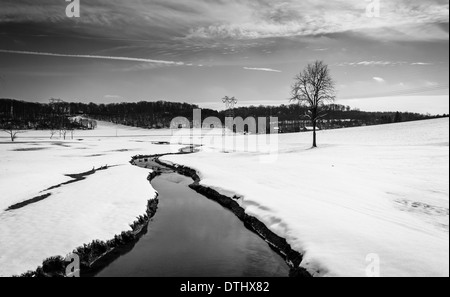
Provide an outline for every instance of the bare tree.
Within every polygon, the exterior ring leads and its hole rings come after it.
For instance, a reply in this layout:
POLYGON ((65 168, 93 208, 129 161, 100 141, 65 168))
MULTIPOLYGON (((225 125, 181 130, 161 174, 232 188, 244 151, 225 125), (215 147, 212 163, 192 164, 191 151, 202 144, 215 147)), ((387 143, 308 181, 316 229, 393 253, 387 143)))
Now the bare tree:
POLYGON ((62 134, 63 139, 66 140, 66 136, 68 131, 66 128, 61 128, 60 133, 61 136, 62 134))
POLYGON ((295 101, 304 106, 309 110, 307 116, 313 124, 313 147, 317 147, 316 132, 317 122, 326 115, 324 112, 324 106, 328 103, 334 102, 335 96, 335 83, 331 77, 328 65, 321 61, 316 61, 308 65, 303 71, 295 77, 295 81, 292 87, 291 96, 291 101, 295 101))
POLYGON ((50 139, 53 139, 53 136, 58 132, 56 130, 52 129, 50 131, 50 136, 51 134, 50 139))
POLYGON ((24 133, 24 131, 17 130, 14 126, 11 125, 6 128, 2 129, 2 131, 8 133, 10 135, 11 141, 12 142, 14 142, 17 138, 17 134, 24 133))

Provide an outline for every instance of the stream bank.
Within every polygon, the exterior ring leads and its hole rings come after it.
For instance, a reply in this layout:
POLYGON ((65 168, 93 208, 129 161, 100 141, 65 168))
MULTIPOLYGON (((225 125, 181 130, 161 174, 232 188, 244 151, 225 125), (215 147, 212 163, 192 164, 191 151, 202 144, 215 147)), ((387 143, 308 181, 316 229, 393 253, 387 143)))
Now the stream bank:
MULTIPOLYGON (((299 266, 302 260, 302 255, 292 249, 286 240, 273 233, 261 222, 257 218, 247 215, 237 202, 231 198, 223 195, 210 188, 200 185, 200 179, 196 171, 188 167, 164 163, 159 158, 168 154, 146 156, 135 156, 130 163, 141 167, 154 169, 149 173, 148 180, 152 183, 162 175, 169 175, 171 179, 178 180, 172 173, 192 179, 193 183, 187 180, 173 184, 167 184, 165 188, 173 188, 178 183, 185 183, 183 189, 179 189, 177 203, 184 203, 178 214, 170 216, 159 228, 160 234, 169 233, 165 228, 173 223, 173 218, 179 217, 183 218, 184 206, 192 206, 198 212, 194 217, 204 217, 211 211, 216 214, 204 221, 196 228, 192 228, 192 236, 197 245, 190 249, 190 254, 197 254, 196 262, 188 263, 187 268, 184 275, 174 275, 168 272, 166 276, 188 276, 195 275, 196 270, 188 270, 201 262, 205 262, 196 268, 203 269, 207 276, 278 276, 307 277, 311 276, 307 271, 299 266), (209 225, 220 216, 224 216, 222 224, 217 224, 219 233, 226 234, 218 237, 215 231, 209 233, 209 237, 196 238, 198 231, 209 225), (183 201, 186 196, 193 196, 184 189, 189 189, 201 196, 192 197, 196 203, 190 203, 183 201), (230 230, 238 235, 228 236, 229 242, 225 244, 219 240, 227 236, 230 230), (202 249, 202 245, 207 245, 211 248, 199 254, 195 252, 202 249), (215 260, 210 263, 204 259, 207 254, 215 260), (226 259, 217 259, 215 255, 229 255, 226 259), (241 271, 235 269, 241 263, 245 264, 241 271), (246 228, 242 228, 233 220, 243 223, 246 228), (231 245, 232 241, 237 241, 238 247, 231 245), (228 209, 232 213, 224 212, 222 207, 228 209), (281 262, 286 263, 288 268, 284 268, 281 262), (247 252, 250 253, 243 258, 239 258, 247 252), (243 232, 248 229, 253 232, 243 232), (279 255, 280 259, 273 255, 279 255), (211 201, 210 205, 206 201, 211 201), (227 225, 232 222, 231 226, 227 225)), ((81 260, 81 276, 148 276, 152 274, 136 274, 132 271, 128 274, 116 275, 113 267, 125 259, 134 258, 134 262, 124 260, 137 266, 142 262, 140 256, 134 257, 133 251, 138 250, 143 236, 144 241, 151 244, 155 241, 155 237, 148 237, 152 240, 145 240, 149 230, 149 222, 152 221, 150 232, 158 228, 154 221, 159 219, 161 208, 158 212, 158 217, 154 218, 162 198, 158 196, 148 202, 147 212, 131 225, 132 231, 125 232, 106 242, 94 241, 75 250, 81 260), (108 267, 112 267, 113 273, 108 273, 108 267)), ((44 261, 43 265, 35 271, 21 275, 26 277, 35 276, 51 277, 64 275, 67 264, 62 257, 53 257, 44 261)), ((169 242, 164 244, 160 250, 166 250, 176 245, 169 242)), ((194 149, 182 150, 180 154, 192 153, 194 149)), ((172 256, 179 256, 190 257, 180 251, 172 256)), ((149 268, 154 264, 153 257, 148 263, 149 268)), ((161 184, 167 183, 163 179, 156 181, 161 184)), ((190 221, 186 220, 183 225, 188 225, 190 221)), ((189 233, 187 229, 179 234, 189 233)), ((181 262, 175 262, 177 268, 181 262)), ((164 276, 159 273, 152 276, 164 276)), ((162 267, 168 266, 166 262, 162 267)))
POLYGON ((183 175, 172 169, 154 162, 154 158, 137 156, 133 162, 140 167, 149 169, 160 174, 152 180, 152 187, 158 191, 160 203, 157 214, 152 221, 147 233, 143 235, 135 246, 133 250, 119 258, 96 275, 100 277, 119 277, 123 276, 142 277, 288 277, 290 269, 283 258, 255 233, 250 231, 234 213, 226 210, 219 204, 212 200, 208 199, 190 187, 192 180, 189 176, 183 175))
POLYGON ((195 170, 185 166, 175 164, 171 164, 164 162, 159 159, 162 155, 157 156, 140 156, 146 158, 153 158, 153 162, 169 168, 177 172, 182 175, 189 177, 194 181, 189 187, 200 194, 218 203, 223 207, 231 211, 235 216, 241 220, 248 229, 258 235, 269 244, 271 248, 284 258, 290 268, 289 277, 312 277, 310 273, 305 269, 299 266, 304 258, 300 253, 292 249, 285 239, 277 235, 269 229, 258 219, 245 213, 245 211, 233 198, 220 194, 215 190, 200 184, 201 180, 199 176, 195 170))

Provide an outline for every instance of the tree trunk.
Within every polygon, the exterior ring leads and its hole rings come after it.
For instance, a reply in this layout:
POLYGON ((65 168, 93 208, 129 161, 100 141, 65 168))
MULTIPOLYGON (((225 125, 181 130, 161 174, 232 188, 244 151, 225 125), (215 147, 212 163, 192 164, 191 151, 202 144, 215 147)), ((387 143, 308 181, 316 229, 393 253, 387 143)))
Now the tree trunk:
POLYGON ((313 121, 313 148, 316 148, 317 147, 316 136, 316 121, 313 121))

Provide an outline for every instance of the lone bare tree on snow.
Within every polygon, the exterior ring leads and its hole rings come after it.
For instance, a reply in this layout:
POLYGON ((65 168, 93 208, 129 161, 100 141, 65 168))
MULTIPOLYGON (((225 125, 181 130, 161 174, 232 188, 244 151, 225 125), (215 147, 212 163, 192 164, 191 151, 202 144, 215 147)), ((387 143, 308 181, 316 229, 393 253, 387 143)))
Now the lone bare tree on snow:
POLYGON ((316 61, 308 65, 303 71, 295 77, 295 81, 292 87, 291 96, 291 101, 295 101, 304 106, 308 109, 307 117, 311 120, 313 127, 313 147, 317 147, 316 133, 317 121, 325 116, 324 109, 325 105, 334 101, 335 97, 335 83, 331 77, 328 65, 321 61, 316 61))
POLYGON ((6 128, 2 129, 2 131, 8 133, 10 135, 11 141, 12 142, 14 142, 17 137, 17 134, 22 133, 24 133, 24 131, 17 130, 13 125, 8 125, 6 128))

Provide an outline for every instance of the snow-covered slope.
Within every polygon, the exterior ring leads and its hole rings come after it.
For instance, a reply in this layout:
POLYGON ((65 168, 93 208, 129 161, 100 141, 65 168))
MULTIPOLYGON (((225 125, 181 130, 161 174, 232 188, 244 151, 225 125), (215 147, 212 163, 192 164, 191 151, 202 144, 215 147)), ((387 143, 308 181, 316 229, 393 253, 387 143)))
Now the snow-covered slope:
POLYGON ((226 194, 235 193, 243 198, 241 202, 247 213, 256 216, 274 231, 288 240, 294 248, 305 253, 304 266, 316 275, 337 276, 366 276, 379 259, 379 275, 384 276, 449 276, 449 119, 435 120, 318 132, 318 139, 320 148, 310 149, 311 133, 278 135, 278 153, 268 160, 260 157, 267 155, 253 148, 247 151, 245 144, 259 136, 235 136, 223 147, 221 140, 202 139, 205 146, 199 154, 163 157, 165 160, 189 166, 199 171, 204 185, 211 186, 226 194))
MULTIPOLYGON (((304 266, 317 275, 338 276, 365 276, 368 267, 367 256, 375 254, 380 258, 380 276, 416 276, 449 275, 449 215, 449 119, 427 121, 319 132, 319 149, 310 149, 311 137, 309 133, 278 135, 278 141, 270 146, 252 146, 252 140, 258 139, 260 144, 268 142, 265 136, 229 136, 223 141, 220 130, 211 131, 214 137, 195 138, 204 146, 199 154, 164 157, 164 159, 196 168, 201 174, 203 184, 214 187, 226 194, 236 194, 243 197, 240 201, 248 213, 256 216, 274 231, 288 240, 294 248, 305 253, 304 266)), ((132 155, 175 152, 182 143, 189 144, 189 137, 170 137, 171 131, 163 130, 156 131, 133 128, 99 122, 97 130, 76 132, 73 140, 49 140, 50 132, 30 131, 20 136, 16 143, 10 143, 6 134, 0 134, 0 259, 0 275, 12 275, 36 268, 44 258, 58 254, 63 255, 80 245, 95 239, 111 239, 113 235, 129 229, 128 224, 145 211, 147 200, 153 197, 154 191, 146 180, 148 171, 130 165, 128 161, 132 155), (48 191, 43 190, 71 179, 65 175, 85 172, 106 165, 119 165, 89 176, 85 180, 48 191), (50 192, 51 196, 44 200, 13 211, 5 211, 9 206, 50 192), (154 145, 153 141, 173 141, 174 146, 154 145)))
POLYGON ((22 273, 38 267, 45 258, 56 255, 65 255, 77 247, 96 239, 107 240, 124 231, 130 230, 129 224, 135 221, 136 217, 145 213, 148 201, 155 196, 155 192, 147 180, 148 171, 133 166, 128 163, 133 155, 142 154, 161 153, 178 149, 179 146, 159 146, 151 143, 166 139, 162 136, 170 131, 154 131, 113 125, 109 123, 99 122, 98 129, 91 131, 79 131, 75 133, 75 140, 50 140, 50 133, 43 131, 30 131, 21 135, 16 143, 9 143, 6 133, 0 142, 0 275, 6 276, 22 273), (47 191, 51 187, 72 180, 65 174, 76 174, 86 172, 106 165, 111 166, 106 170, 99 171, 84 180, 47 191), (53 194, 46 199, 16 210, 5 211, 10 206, 48 193, 53 194))

